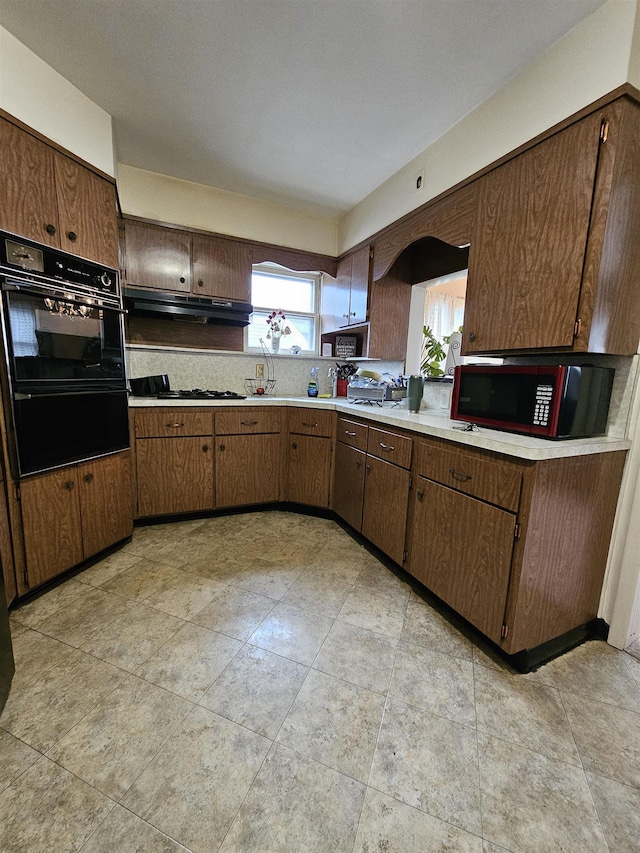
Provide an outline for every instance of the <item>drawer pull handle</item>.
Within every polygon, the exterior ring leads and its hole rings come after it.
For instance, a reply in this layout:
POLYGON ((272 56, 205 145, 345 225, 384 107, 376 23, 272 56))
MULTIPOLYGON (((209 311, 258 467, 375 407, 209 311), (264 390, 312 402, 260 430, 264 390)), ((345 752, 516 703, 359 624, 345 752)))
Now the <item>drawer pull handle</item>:
POLYGON ((184 422, 180 423, 176 422, 177 423, 167 423, 166 426, 168 428, 180 428, 185 426, 184 422))
POLYGON ((456 471, 453 467, 448 470, 454 478, 462 482, 466 482, 472 479, 472 475, 464 474, 456 471))
POLYGON ((73 490, 74 486, 74 481, 70 480, 64 483, 64 488, 69 491, 73 490))
POLYGON ((417 496, 419 501, 422 502, 424 497, 424 491, 422 490, 418 490, 417 492, 417 496))
POLYGON ((84 480, 86 483, 90 483, 93 482, 94 478, 94 476, 92 473, 88 473, 88 474, 84 476, 84 480))
POLYGON ((313 423, 307 422, 303 422, 303 426, 311 428, 317 427, 318 425, 318 423, 317 422, 313 423))
POLYGON ((252 426, 257 424, 259 422, 256 420, 252 420, 254 421, 241 421, 241 425, 248 426, 252 426))
POLYGON ((387 452, 392 452, 396 449, 394 447, 386 444, 382 442, 378 442, 381 449, 387 452))
POLYGON ((345 434, 349 436, 354 437, 358 434, 357 433, 353 431, 345 430, 345 434))

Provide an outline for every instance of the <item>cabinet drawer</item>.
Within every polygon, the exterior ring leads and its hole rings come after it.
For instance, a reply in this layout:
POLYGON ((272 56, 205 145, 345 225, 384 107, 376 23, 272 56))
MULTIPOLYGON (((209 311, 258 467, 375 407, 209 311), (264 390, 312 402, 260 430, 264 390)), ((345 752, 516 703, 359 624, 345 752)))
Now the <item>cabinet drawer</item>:
POLYGON ((367 450, 367 442, 368 426, 348 419, 343 417, 338 417, 337 438, 339 441, 361 450, 367 450))
POLYGON ((367 450, 369 454, 407 469, 411 467, 412 439, 398 434, 371 427, 369 427, 368 432, 367 450))
POLYGON ((445 449, 419 441, 416 451, 416 474, 448 486, 456 490, 516 512, 519 504, 522 473, 517 469, 490 458, 484 458, 453 449, 445 449))
POLYGON ((150 411, 138 411, 135 415, 135 438, 186 436, 212 435, 213 420, 211 412, 189 412, 166 409, 161 409, 150 411))
POLYGON ((334 413, 330 411, 322 411, 317 409, 307 408, 302 409, 292 409, 289 413, 289 430, 294 433, 324 436, 331 436, 334 422, 334 413))
POLYGON ((215 421, 215 427, 216 435, 238 435, 256 433, 280 433, 281 423, 280 413, 277 409, 248 409, 241 411, 230 412, 226 411, 216 412, 215 421))

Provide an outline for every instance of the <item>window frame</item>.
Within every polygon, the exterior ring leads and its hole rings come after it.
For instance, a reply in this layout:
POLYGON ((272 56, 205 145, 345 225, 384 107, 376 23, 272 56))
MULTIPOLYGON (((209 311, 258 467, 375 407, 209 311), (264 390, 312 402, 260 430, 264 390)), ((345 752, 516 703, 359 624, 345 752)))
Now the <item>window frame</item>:
MULTIPOLYGON (((292 270, 270 262, 265 262, 252 265, 252 277, 254 272, 281 278, 314 280, 314 291, 313 298, 314 312, 291 311, 282 306, 265 306, 253 304, 253 311, 270 313, 281 307, 287 318, 311 318, 314 322, 314 333, 313 350, 301 350, 300 355, 317 356, 319 355, 321 317, 320 316, 322 273, 318 271, 300 271, 292 270)), ((249 346, 249 331, 251 324, 244 328, 244 352, 249 354, 262 353, 261 346, 249 346)), ((262 336, 268 349, 270 344, 266 339, 267 329, 262 336)), ((286 344, 282 344, 281 354, 285 354, 282 350, 287 350, 286 344)), ((253 300, 253 283, 252 281, 251 294, 253 300)))

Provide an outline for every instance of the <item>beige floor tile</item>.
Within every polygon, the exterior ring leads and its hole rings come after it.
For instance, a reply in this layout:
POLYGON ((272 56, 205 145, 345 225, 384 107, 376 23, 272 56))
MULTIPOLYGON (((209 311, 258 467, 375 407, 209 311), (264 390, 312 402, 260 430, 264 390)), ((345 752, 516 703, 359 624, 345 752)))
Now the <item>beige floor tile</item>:
POLYGON ((585 773, 592 794, 603 831, 611 853, 636 853, 640 848, 640 790, 606 778, 597 774, 585 773))
POLYGON ((392 595, 363 587, 355 587, 344 602, 337 619, 341 621, 397 639, 401 637, 408 599, 403 595, 398 594, 392 595))
POLYGON ((349 594, 353 589, 352 585, 333 579, 329 579, 315 575, 312 571, 305 570, 297 579, 282 598, 284 602, 309 611, 332 617, 336 617, 349 594))
POLYGON ((374 759, 369 785, 378 790, 469 832, 481 834, 480 791, 478 774, 476 733, 474 729, 428 713, 390 698, 387 703, 374 759))
POLYGON ((333 622, 331 618, 307 611, 279 602, 275 606, 264 620, 248 639, 249 643, 308 666, 312 664, 333 622))
POLYGON ((640 788, 640 713, 636 713, 565 692, 562 695, 565 708, 581 759, 585 770, 603 775, 621 782, 640 788))
POLYGON ((105 583, 101 587, 104 591, 114 593, 129 599, 141 601, 178 577, 180 573, 178 569, 147 559, 143 559, 105 583))
POLYGON ((447 851, 458 853, 482 853, 482 839, 396 800, 373 789, 368 788, 353 853, 436 853, 447 851))
POLYGON ((241 641, 188 622, 165 643, 136 671, 139 676, 163 688, 179 695, 193 702, 198 702, 210 686, 242 647, 241 641))
POLYGON ((176 538, 180 538, 181 532, 176 530, 175 524, 156 524, 143 527, 139 527, 135 528, 131 542, 126 544, 121 550, 131 554, 147 559, 152 559, 157 550, 165 545, 172 543, 176 538))
POLYGON ((113 802, 96 790, 46 758, 42 758, 0 795, 0 849, 5 853, 51 853, 59 851, 78 851, 94 829, 107 815, 114 806, 113 802))
POLYGON ((130 609, 112 622, 102 631, 83 644, 82 650, 123 669, 133 672, 172 636, 184 626, 184 621, 141 604, 132 603, 130 609))
POLYGON ((370 769, 384 707, 384 697, 320 672, 311 669, 277 736, 277 741, 366 784, 370 769))
POLYGON ((182 619, 190 620, 212 601, 225 589, 228 585, 184 572, 145 599, 145 604, 182 619))
POLYGON ((201 626, 245 642, 275 606, 275 600, 235 587, 228 587, 222 592, 208 605, 195 616, 192 621, 201 626))
POLYGON ((116 805, 82 848, 82 853, 189 853, 186 849, 135 815, 120 806, 116 805))
POLYGON ((472 662, 428 650, 418 646, 401 642, 398 647, 389 691, 389 695, 425 711, 465 724, 474 726, 476 722, 474 695, 473 667, 472 662))
POLYGON ((402 641, 412 643, 434 651, 471 661, 473 657, 473 644, 436 611, 424 602, 409 601, 401 637, 402 641))
POLYGON ((15 617, 23 624, 36 629, 42 621, 53 614, 61 608, 66 608, 75 601, 85 595, 87 591, 84 585, 73 579, 69 579, 27 603, 14 611, 15 617))
POLYGON ((123 799, 123 805, 187 847, 201 853, 213 853, 218 850, 269 749, 270 741, 198 706, 160 751, 123 799))
POLYGON ((554 688, 544 685, 520 680, 510 675, 477 665, 475 671, 475 693, 478 730, 538 752, 546 756, 580 766, 580 759, 559 692, 554 688))
POLYGON ((74 656, 76 650, 67 644, 32 629, 28 629, 17 637, 12 638, 13 652, 16 670, 14 678, 14 685, 18 683, 23 684, 40 677, 56 663, 74 656))
POLYGON ((564 851, 568 853, 606 853, 607 848, 583 770, 499 739, 479 734, 479 756, 482 799, 483 833, 488 840, 512 850, 524 853, 539 853, 543 851, 564 851))
POLYGON ((355 586, 384 592, 390 595, 399 595, 409 599, 411 592, 411 588, 408 583, 385 566, 373 556, 369 554, 369 559, 365 559, 363 567, 356 580, 355 586))
POLYGON ((305 569, 318 577, 354 585, 363 567, 363 561, 369 556, 363 546, 357 544, 341 531, 339 537, 332 533, 332 541, 321 548, 314 555, 305 569))
POLYGON ((473 659, 474 663, 491 669, 498 670, 522 681, 531 681, 546 684, 552 687, 556 687, 556 682, 555 677, 548 664, 542 666, 536 670, 525 674, 521 673, 516 670, 496 652, 487 645, 479 638, 474 638, 473 651, 473 659))
POLYGON ((547 664, 546 668, 553 673, 556 685, 561 691, 568 691, 591 699, 631 710, 640 710, 640 684, 633 678, 633 671, 636 665, 626 654, 601 641, 590 641, 547 664))
POLYGON ((128 676, 124 682, 79 722, 49 753, 51 758, 102 792, 115 799, 121 797, 151 760, 158 750, 193 707, 191 703, 134 676, 128 676))
POLYGON ((281 599, 288 591, 302 572, 302 568, 298 566, 278 566, 261 559, 255 561, 242 575, 230 582, 234 585, 277 600, 281 599))
POLYGON ((0 728, 0 793, 12 783, 24 772, 41 757, 41 754, 22 741, 16 738, 8 732, 0 728))
POLYGON ((128 612, 131 607, 131 601, 99 589, 94 589, 85 585, 81 585, 86 591, 84 595, 40 622, 37 629, 42 632, 72 646, 79 647, 112 623, 116 618, 128 612))
POLYGON ((250 790, 220 849, 220 853, 296 853, 351 853, 365 790, 364 785, 327 767, 282 746, 274 745, 250 790))
POLYGON ((89 567, 76 576, 78 581, 94 587, 99 587, 111 580, 129 568, 142 561, 142 558, 132 553, 123 550, 119 550, 89 567))
POLYGON ((389 686, 398 640, 349 624, 336 621, 329 632, 313 664, 316 669, 369 690, 385 694, 389 686))
POLYGON ((210 557, 215 554, 215 543, 193 540, 190 535, 170 540, 166 543, 159 546, 149 558, 164 565, 174 568, 185 568, 190 564, 210 557))
POLYGON ((40 676, 23 684, 15 678, 0 721, 1 726, 37 750, 46 751, 121 683, 126 676, 122 671, 85 653, 74 649, 71 654, 60 659, 40 676))
POLYGON ((9 613, 9 624, 11 636, 13 641, 15 641, 15 638, 21 634, 26 632, 30 629, 27 625, 19 621, 19 620, 14 613, 9 613))
POLYGON ((274 739, 298 692, 308 672, 308 667, 254 646, 245 646, 236 656, 212 685, 199 704, 257 733, 274 739))
POLYGON ((240 579, 247 569, 247 561, 244 556, 241 544, 231 548, 227 543, 213 548, 207 545, 207 553, 192 560, 182 567, 184 572, 202 577, 227 585, 233 581, 240 579))

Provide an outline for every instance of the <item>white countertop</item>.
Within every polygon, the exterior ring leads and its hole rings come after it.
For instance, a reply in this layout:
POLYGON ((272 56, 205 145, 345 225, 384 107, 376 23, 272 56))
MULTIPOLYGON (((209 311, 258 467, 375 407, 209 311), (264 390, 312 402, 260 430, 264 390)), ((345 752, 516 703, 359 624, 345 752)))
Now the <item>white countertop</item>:
POLYGON ((129 397, 129 407, 209 407, 214 408, 256 406, 286 406, 328 409, 385 425, 399 427, 418 433, 448 440, 460 444, 501 453, 523 459, 538 460, 585 455, 630 449, 631 443, 628 439, 611 438, 606 436, 583 439, 556 441, 509 433, 481 427, 471 432, 467 432, 454 428, 462 424, 451 420, 448 411, 424 408, 418 413, 412 413, 404 408, 390 408, 349 402, 344 398, 274 397, 251 397, 241 400, 181 399, 162 399, 139 397, 129 397))

